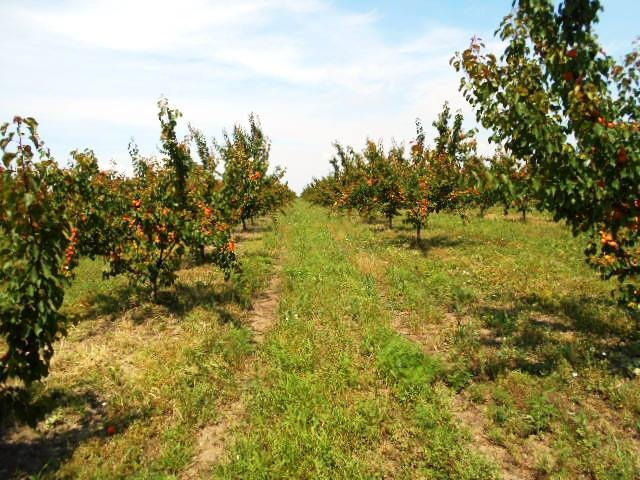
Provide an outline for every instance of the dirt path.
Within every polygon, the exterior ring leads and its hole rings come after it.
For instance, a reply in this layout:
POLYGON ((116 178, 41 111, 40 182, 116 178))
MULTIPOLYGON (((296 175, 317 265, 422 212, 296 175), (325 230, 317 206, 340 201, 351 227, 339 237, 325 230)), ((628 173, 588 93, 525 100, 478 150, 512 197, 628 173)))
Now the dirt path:
POLYGON ((277 318, 278 308, 281 291, 282 275, 281 267, 277 266, 275 270, 270 282, 269 286, 257 299, 254 303, 252 311, 248 319, 248 323, 254 334, 254 339, 257 344, 261 344, 264 340, 264 335, 274 324, 277 318))
MULTIPOLYGON (((219 406, 219 416, 217 422, 202 429, 198 435, 197 444, 197 452, 191 465, 183 474, 182 478, 189 479, 202 478, 203 474, 212 469, 224 456, 229 446, 228 441, 234 431, 240 424, 246 412, 246 396, 249 385, 258 373, 255 360, 257 356, 255 351, 243 365, 242 369, 237 374, 239 385, 237 398, 219 406)), ((246 323, 253 333, 253 338, 258 347, 264 342, 265 335, 276 322, 281 291, 282 277, 280 263, 278 263, 267 289, 261 293, 254 303, 251 311, 246 319, 246 323)))

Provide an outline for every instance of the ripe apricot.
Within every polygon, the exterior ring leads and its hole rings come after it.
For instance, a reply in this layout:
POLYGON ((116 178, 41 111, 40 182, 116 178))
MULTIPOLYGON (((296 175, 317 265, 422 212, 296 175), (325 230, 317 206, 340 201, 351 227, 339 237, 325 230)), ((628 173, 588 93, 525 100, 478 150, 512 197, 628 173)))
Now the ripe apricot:
POLYGON ((623 165, 625 165, 628 161, 628 155, 627 150, 623 148, 619 150, 618 155, 618 164, 622 166, 623 165))

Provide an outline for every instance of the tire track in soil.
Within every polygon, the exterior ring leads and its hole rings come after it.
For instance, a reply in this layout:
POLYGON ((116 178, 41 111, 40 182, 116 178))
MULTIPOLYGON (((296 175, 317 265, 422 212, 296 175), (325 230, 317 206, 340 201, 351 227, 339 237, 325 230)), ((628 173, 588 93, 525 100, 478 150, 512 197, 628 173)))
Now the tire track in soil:
MULTIPOLYGON (((472 443, 477 450, 492 460, 500 467, 503 480, 535 480, 534 457, 528 452, 522 454, 526 461, 519 460, 503 446, 497 444, 491 440, 487 433, 488 428, 486 411, 473 403, 462 392, 454 396, 451 412, 468 431, 472 438, 472 443)), ((392 326, 396 332, 413 342, 419 345, 426 354, 431 355, 442 353, 448 348, 442 336, 443 331, 450 330, 462 324, 464 320, 450 312, 446 312, 442 323, 435 324, 421 334, 416 334, 406 327, 402 314, 393 316, 392 326)))
MULTIPOLYGON (((199 432, 196 447, 197 452, 192 462, 180 478, 191 479, 201 478, 203 474, 209 471, 224 458, 228 448, 228 441, 232 433, 240 424, 246 412, 246 400, 245 396, 250 383, 256 376, 255 361, 257 356, 255 352, 243 363, 243 367, 237 372, 239 382, 238 397, 234 400, 220 405, 218 409, 219 415, 216 422, 204 428, 199 432)), ((246 321, 247 325, 253 333, 254 342, 259 346, 263 343, 266 334, 276 322, 281 292, 282 278, 282 269, 280 261, 275 268, 267 289, 258 296, 246 321)))
MULTIPOLYGON (((527 459, 531 465, 520 462, 503 446, 492 441, 487 434, 486 412, 477 406, 473 405, 465 395, 459 393, 454 396, 451 412, 455 417, 468 431, 472 438, 472 443, 477 450, 493 461, 500 467, 503 480, 535 480, 535 472, 532 466, 535 460, 529 455, 527 459)), ((443 331, 450 330, 464 322, 454 313, 446 312, 442 323, 435 324, 421 334, 417 334, 405 325, 402 313, 394 316, 391 323, 393 329, 407 339, 419 345, 427 355, 437 355, 443 353, 447 347, 442 335, 443 331)))
MULTIPOLYGON (((388 299, 387 289, 389 288, 386 270, 389 260, 383 260, 371 254, 358 256, 351 259, 352 264, 363 273, 372 276, 375 280, 379 295, 392 313, 390 325, 396 332, 408 340, 419 345, 424 352, 429 355, 436 355, 444 353, 448 347, 445 332, 450 331, 463 323, 464 319, 451 312, 446 312, 441 323, 433 324, 420 333, 416 333, 406 325, 405 318, 411 312, 396 310, 388 299)), ((477 450, 495 462, 501 470, 503 480, 535 480, 534 460, 531 454, 526 452, 526 462, 516 459, 504 446, 498 445, 490 439, 487 434, 486 413, 473 405, 463 395, 459 394, 454 397, 451 412, 455 417, 468 431, 472 438, 472 443, 477 450)))

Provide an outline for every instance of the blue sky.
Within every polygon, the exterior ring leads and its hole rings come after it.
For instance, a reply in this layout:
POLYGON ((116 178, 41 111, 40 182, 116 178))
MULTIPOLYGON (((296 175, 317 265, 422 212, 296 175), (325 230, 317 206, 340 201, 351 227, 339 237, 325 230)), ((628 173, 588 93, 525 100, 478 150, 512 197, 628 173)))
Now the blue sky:
MULTIPOLYGON (((287 167, 287 180, 298 191, 313 177, 327 173, 334 139, 361 148, 366 138, 403 141, 412 138, 416 116, 429 126, 445 99, 465 113, 469 127, 474 125, 472 112, 457 91, 458 77, 447 62, 455 51, 465 48, 473 34, 488 40, 490 49, 499 47, 491 35, 511 6, 511 1, 477 0, 404 1, 246 0, 226 1, 204 0, 38 0, 0 0, 0 24, 4 42, 0 54, 0 121, 7 121, 16 114, 35 116, 40 122, 42 136, 61 162, 73 148, 94 148, 103 165, 130 172, 127 144, 133 136, 145 154, 157 152, 158 128, 155 103, 162 94, 184 112, 184 119, 204 130, 208 136, 220 137, 222 130, 245 120, 250 112, 257 113, 273 143, 272 162, 287 167)), ((623 55, 640 32, 636 25, 640 14, 640 1, 627 0, 606 0, 598 32, 607 51, 616 56, 623 55)))

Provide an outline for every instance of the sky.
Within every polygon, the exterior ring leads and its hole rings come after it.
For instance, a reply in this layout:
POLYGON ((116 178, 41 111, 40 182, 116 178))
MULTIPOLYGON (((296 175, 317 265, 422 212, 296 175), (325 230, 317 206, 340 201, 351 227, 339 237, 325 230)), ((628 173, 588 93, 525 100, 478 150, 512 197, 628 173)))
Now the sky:
MULTIPOLYGON (((156 103, 162 95, 183 112, 183 133, 188 122, 204 131, 208 138, 219 137, 237 123, 246 123, 249 113, 256 113, 272 142, 271 163, 287 168, 286 181, 298 192, 314 177, 320 177, 329 172, 334 140, 362 149, 367 139, 407 142, 415 135, 415 118, 430 126, 445 100, 465 115, 467 127, 475 127, 474 114, 458 91, 459 76, 448 62, 454 53, 467 47, 474 34, 484 39, 492 50, 501 47, 492 34, 511 7, 511 0, 411 0, 405 1, 319 0, 0 0, 0 29, 3 40, 0 52, 0 122, 9 121, 14 115, 33 116, 39 121, 41 135, 59 162, 64 163, 72 149, 92 148, 103 166, 130 173, 132 167, 126 148, 133 137, 144 154, 152 155, 158 152, 159 128, 156 103)), ((639 34, 640 0, 605 0, 597 31, 607 52, 621 58, 639 34)), ((485 133, 481 131, 479 150, 489 152, 485 133)))

